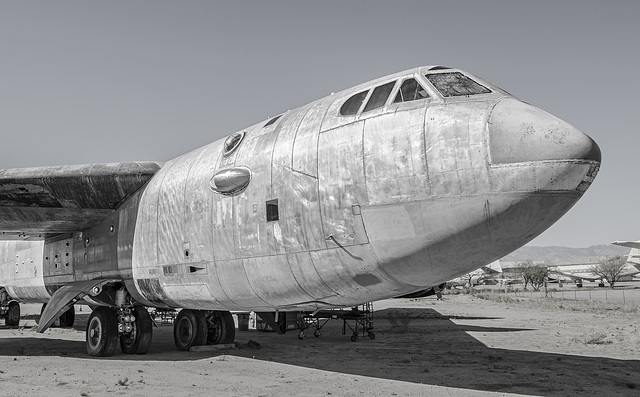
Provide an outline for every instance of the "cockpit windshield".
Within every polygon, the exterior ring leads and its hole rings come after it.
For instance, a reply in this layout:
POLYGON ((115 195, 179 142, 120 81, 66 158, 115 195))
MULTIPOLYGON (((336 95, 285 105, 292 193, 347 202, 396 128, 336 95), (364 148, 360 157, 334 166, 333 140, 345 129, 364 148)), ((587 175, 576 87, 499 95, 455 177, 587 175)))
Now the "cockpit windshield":
POLYGON ((444 97, 466 96, 491 93, 491 90, 487 88, 459 72, 447 72, 445 73, 436 73, 426 74, 425 76, 444 97))

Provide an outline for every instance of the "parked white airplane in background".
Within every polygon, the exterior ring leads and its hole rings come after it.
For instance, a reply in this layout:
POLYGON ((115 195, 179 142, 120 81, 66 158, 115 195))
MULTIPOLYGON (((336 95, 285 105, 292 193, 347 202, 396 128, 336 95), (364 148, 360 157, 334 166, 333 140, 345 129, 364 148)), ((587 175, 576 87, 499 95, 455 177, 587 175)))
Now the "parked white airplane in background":
MULTIPOLYGON (((593 267, 598 265, 598 263, 587 263, 585 264, 571 264, 558 266, 554 266, 549 268, 550 273, 559 276, 558 278, 565 277, 578 282, 583 280, 603 282, 602 277, 593 272, 593 267)), ((618 241, 611 243, 617 245, 631 248, 627 261, 620 275, 621 280, 629 280, 640 273, 640 241, 618 241)))
POLYGON ((458 69, 434 65, 412 69, 377 79, 329 96, 250 127, 165 163, 141 162, 0 170, 0 233, 5 242, 0 245, 1 312, 9 325, 16 325, 20 317, 19 302, 46 302, 37 330, 42 332, 61 316, 64 324, 72 324, 74 303, 82 299, 94 307, 87 325, 86 344, 89 355, 110 356, 119 342, 124 353, 147 353, 153 328, 146 307, 182 308, 174 324, 175 344, 182 350, 198 344, 233 342, 235 331, 230 310, 255 311, 273 325, 276 313, 348 306, 409 294, 450 280, 506 255, 539 235, 572 207, 592 183, 600 167, 601 152, 593 140, 569 124, 508 94, 497 86, 458 69))
POLYGON ((502 268, 499 259, 487 265, 482 267, 457 278, 451 280, 446 283, 446 286, 450 288, 463 287, 471 287, 488 282, 499 282, 498 278, 502 273, 502 268))

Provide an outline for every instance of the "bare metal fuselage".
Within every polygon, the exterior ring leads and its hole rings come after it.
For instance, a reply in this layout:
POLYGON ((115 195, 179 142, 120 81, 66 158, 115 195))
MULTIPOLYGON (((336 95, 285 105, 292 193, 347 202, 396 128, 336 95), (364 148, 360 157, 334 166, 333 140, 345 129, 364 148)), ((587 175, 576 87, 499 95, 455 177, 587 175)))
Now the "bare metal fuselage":
POLYGON ((594 179, 600 163, 599 151, 591 139, 564 122, 518 100, 493 85, 483 82, 492 92, 484 95, 444 97, 423 77, 428 68, 419 68, 376 80, 330 96, 285 113, 271 125, 260 123, 244 130, 244 138, 234 152, 225 155, 225 140, 219 140, 166 163, 144 187, 96 226, 40 243, 4 242, 0 282, 15 299, 46 302, 56 288, 75 281, 107 278, 123 280, 132 296, 143 305, 228 310, 292 310, 351 305, 408 294, 449 280, 496 260, 538 236, 574 205, 594 179), (410 75, 427 88, 430 98, 394 104, 390 99, 382 108, 346 116, 339 115, 340 106, 353 94, 392 81, 399 83, 410 75), (249 169, 250 183, 235 195, 221 194, 212 190, 212 177, 222 170, 249 169))

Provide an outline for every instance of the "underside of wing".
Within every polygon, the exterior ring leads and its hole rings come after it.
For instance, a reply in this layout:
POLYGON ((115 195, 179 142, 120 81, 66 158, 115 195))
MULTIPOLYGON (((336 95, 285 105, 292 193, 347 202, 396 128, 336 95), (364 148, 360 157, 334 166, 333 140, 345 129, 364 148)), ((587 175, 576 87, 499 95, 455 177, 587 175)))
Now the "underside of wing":
POLYGON ((44 167, 0 170, 0 240, 25 239, 41 239, 51 234, 66 233, 83 230, 98 223, 107 217, 124 201, 144 185, 160 168, 162 164, 154 162, 126 162, 120 163, 44 167))
POLYGON ((610 244, 616 244, 614 245, 622 246, 630 248, 640 249, 640 241, 615 241, 610 244))

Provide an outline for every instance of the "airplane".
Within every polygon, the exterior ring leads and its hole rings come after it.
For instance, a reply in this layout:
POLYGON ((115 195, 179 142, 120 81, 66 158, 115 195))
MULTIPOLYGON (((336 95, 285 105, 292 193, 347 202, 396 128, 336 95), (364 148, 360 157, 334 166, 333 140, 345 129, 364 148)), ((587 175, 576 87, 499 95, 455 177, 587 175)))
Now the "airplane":
MULTIPOLYGON (((584 279, 592 282, 599 281, 601 285, 604 285, 604 280, 592 271, 591 269, 599 263, 588 263, 586 264, 573 264, 549 267, 549 273, 558 276, 568 278, 580 284, 584 279)), ((631 248, 625 264, 620 275, 620 280, 629 280, 640 273, 640 241, 616 241, 611 243, 617 245, 631 248)))
POLYGON ((153 333, 147 308, 181 308, 174 323, 174 342, 181 351, 200 344, 231 343, 236 335, 231 311, 254 311, 275 328, 282 313, 345 307, 406 295, 443 283, 500 258, 532 240, 558 220, 579 200, 596 177, 601 161, 600 147, 588 136, 562 120, 520 100, 491 83, 459 69, 443 66, 423 66, 379 78, 328 96, 269 119, 167 162, 129 162, 0 170, 0 283, 3 287, 2 310, 6 325, 18 325, 21 302, 44 303, 36 332, 44 332, 57 318, 64 325, 73 324, 73 305, 81 300, 93 307, 86 328, 86 349, 90 356, 111 356, 119 342, 124 354, 146 354, 153 333))
POLYGON ((447 288, 467 287, 468 288, 485 283, 496 283, 500 280, 496 278, 503 273, 499 259, 491 263, 457 278, 450 280, 445 284, 447 288))
POLYGON ((630 252, 627 259, 627 264, 631 265, 636 269, 640 270, 640 241, 615 241, 610 244, 631 248, 630 252))

